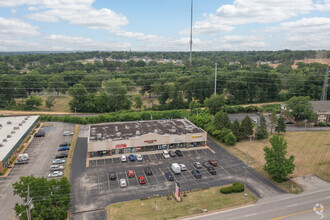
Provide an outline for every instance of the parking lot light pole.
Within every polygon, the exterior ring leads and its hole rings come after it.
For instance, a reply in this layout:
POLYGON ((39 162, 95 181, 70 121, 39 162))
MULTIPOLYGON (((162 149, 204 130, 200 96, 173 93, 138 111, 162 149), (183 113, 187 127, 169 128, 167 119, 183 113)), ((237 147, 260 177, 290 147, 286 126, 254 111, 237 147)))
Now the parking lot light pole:
POLYGON ((245 172, 244 185, 244 194, 245 198, 247 196, 246 191, 246 186, 247 172, 247 168, 248 166, 249 168, 249 155, 251 148, 251 142, 253 135, 249 135, 249 140, 250 138, 249 145, 249 149, 247 153, 246 159, 246 163, 247 167, 245 167, 243 168, 245 168, 245 172))

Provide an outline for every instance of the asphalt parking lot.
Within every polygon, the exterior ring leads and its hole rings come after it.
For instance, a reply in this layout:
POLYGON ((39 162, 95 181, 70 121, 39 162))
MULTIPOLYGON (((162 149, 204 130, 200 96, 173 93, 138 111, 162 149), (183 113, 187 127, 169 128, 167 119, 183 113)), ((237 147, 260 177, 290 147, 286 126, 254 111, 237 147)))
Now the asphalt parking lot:
POLYGON ((71 142, 72 136, 63 136, 63 132, 66 130, 73 130, 75 125, 63 123, 52 122, 50 126, 43 128, 46 133, 45 137, 35 137, 32 141, 29 146, 24 153, 28 153, 30 158, 29 163, 22 165, 15 165, 8 177, 1 178, 0 183, 0 207, 1 205, 0 213, 1 219, 13 219, 15 214, 14 210, 15 202, 22 202, 19 197, 13 195, 12 183, 16 182, 20 176, 24 176, 33 175, 36 177, 47 177, 50 172, 50 167, 58 152, 57 149, 59 144, 66 141, 71 142))
MULTIPOLYGON (((182 191, 205 187, 210 187, 230 184, 237 181, 243 182, 246 165, 240 160, 230 154, 212 141, 208 139, 208 144, 214 151, 214 153, 210 150, 206 148, 195 150, 183 151, 183 157, 173 157, 166 159, 158 152, 148 155, 143 155, 143 162, 133 161, 121 162, 120 158, 106 159, 99 158, 98 160, 90 161, 88 168, 82 167, 86 158, 81 158, 82 154, 78 152, 87 150, 87 138, 78 138, 78 147, 75 152, 72 167, 72 200, 71 219, 77 219, 81 218, 81 212, 92 212, 96 210, 101 209, 112 203, 142 198, 147 196, 168 194, 174 192, 175 186, 174 182, 176 181, 180 183, 182 191), (193 164, 194 161, 203 162, 210 159, 214 159, 218 164, 216 168, 217 175, 212 175, 203 167, 198 169, 202 175, 202 179, 195 179, 190 172, 194 169, 193 164), (170 168, 171 163, 182 163, 186 165, 187 170, 178 175, 174 175, 170 168), (171 172, 176 180, 174 181, 168 181, 163 174, 166 172, 171 172), (128 184, 127 188, 121 188, 119 184, 119 179, 126 179, 128 184), (146 176, 144 172, 144 167, 150 167, 153 173, 153 176, 146 176), (141 185, 136 177, 142 175, 146 178, 146 184, 141 185), (109 172, 116 172, 117 177, 115 181, 109 180, 109 172), (133 170, 136 176, 132 178, 127 176, 127 170, 133 170), (80 158, 75 156, 80 154, 80 158)), ((263 177, 248 167, 248 188, 254 192, 257 196, 262 197, 269 195, 276 195, 283 192, 263 177)), ((92 218, 97 219, 94 215, 92 218)))

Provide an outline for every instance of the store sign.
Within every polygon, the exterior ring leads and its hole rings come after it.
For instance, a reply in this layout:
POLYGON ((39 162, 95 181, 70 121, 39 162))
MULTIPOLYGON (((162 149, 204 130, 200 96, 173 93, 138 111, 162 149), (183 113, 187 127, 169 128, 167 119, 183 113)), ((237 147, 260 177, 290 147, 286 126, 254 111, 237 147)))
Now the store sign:
POLYGON ((202 138, 202 136, 192 136, 193 140, 195 138, 202 138))
POLYGON ((128 146, 125 144, 118 144, 120 145, 116 145, 115 148, 126 148, 128 146))
POLYGON ((158 141, 156 140, 147 140, 143 142, 146 143, 150 144, 158 141))
POLYGON ((174 141, 177 142, 185 142, 183 140, 179 138, 175 138, 174 141))
POLYGON ((318 115, 318 122, 325 123, 326 123, 326 115, 318 115))

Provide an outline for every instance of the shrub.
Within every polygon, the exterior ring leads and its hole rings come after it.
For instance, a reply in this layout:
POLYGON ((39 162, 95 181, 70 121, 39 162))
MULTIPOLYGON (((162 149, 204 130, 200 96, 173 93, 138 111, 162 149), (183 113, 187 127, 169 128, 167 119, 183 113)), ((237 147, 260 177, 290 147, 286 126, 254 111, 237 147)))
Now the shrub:
POLYGON ((4 175, 8 169, 7 167, 5 168, 4 168, 3 172, 0 172, 0 175, 4 175))
POLYGON ((235 145, 237 141, 236 137, 235 136, 232 132, 229 132, 224 138, 224 143, 227 145, 235 145))
POLYGON ((232 187, 223 187, 225 188, 221 188, 220 191, 221 193, 226 194, 232 193, 232 187))
POLYGON ((17 157, 18 156, 15 156, 11 158, 10 163, 11 164, 14 162, 17 157))
POLYGON ((320 122, 316 124, 321 127, 323 127, 327 125, 324 123, 320 122))
POLYGON ((24 146, 23 144, 19 149, 18 151, 19 153, 23 150, 24 146))
POLYGON ((233 183, 232 190, 234 192, 243 192, 244 190, 244 185, 241 183, 233 183))

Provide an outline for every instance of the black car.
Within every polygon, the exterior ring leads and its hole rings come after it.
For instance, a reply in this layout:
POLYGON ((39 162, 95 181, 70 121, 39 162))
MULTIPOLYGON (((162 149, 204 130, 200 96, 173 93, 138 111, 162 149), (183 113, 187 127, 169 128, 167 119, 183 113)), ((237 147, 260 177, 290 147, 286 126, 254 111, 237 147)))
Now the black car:
POLYGON ((216 175, 216 170, 212 167, 208 167, 207 170, 211 175, 216 175))
POLYGON ((292 121, 287 120, 286 119, 285 124, 294 124, 292 121))
POLYGON ((151 168, 150 167, 146 167, 145 170, 144 170, 146 175, 149 176, 153 174, 151 168))
POLYGON ((169 172, 167 172, 166 171, 165 176, 168 181, 173 181, 174 179, 173 175, 169 172))
POLYGON ((45 131, 41 130, 40 130, 36 133, 35 133, 34 137, 44 137, 45 135, 45 131))
POLYGON ((207 168, 211 167, 211 164, 207 161, 206 161, 202 163, 205 168, 207 168))
POLYGON ((29 162, 26 160, 17 160, 15 163, 15 165, 27 164, 29 162))
POLYGON ((64 142, 60 144, 59 147, 62 147, 68 146, 72 145, 68 142, 64 142))
POLYGON ((175 152, 177 156, 183 156, 182 152, 180 151, 182 150, 176 150, 175 152))
POLYGON ((177 155, 172 151, 170 151, 168 152, 171 157, 175 157, 177 155))
POLYGON ((110 172, 109 177, 110 180, 116 180, 116 172, 110 172))
POLYGON ((197 179, 201 179, 202 177, 201 173, 197 170, 192 170, 192 172, 191 172, 193 176, 197 179))
POLYGON ((61 153, 57 155, 56 158, 57 159, 61 158, 65 158, 69 156, 68 155, 67 153, 61 153))

